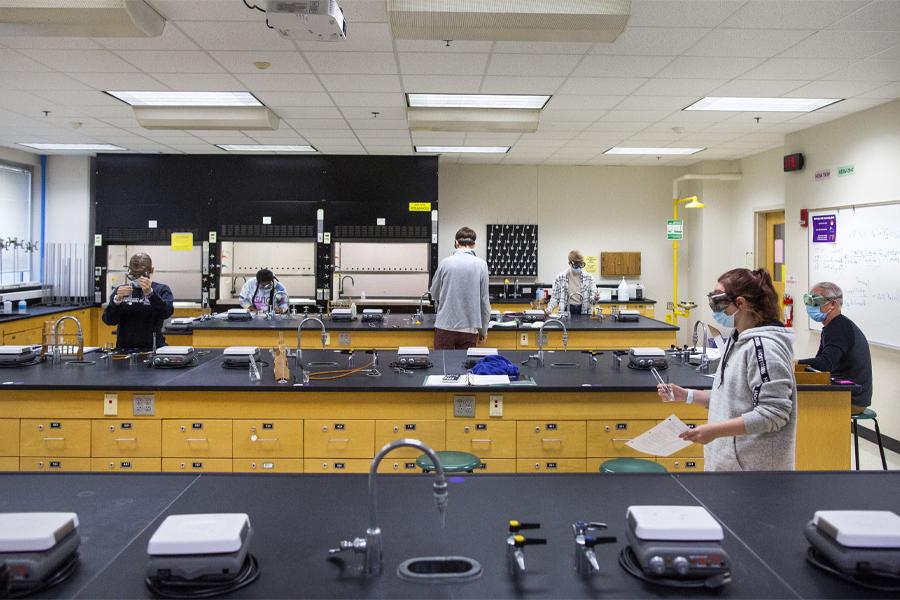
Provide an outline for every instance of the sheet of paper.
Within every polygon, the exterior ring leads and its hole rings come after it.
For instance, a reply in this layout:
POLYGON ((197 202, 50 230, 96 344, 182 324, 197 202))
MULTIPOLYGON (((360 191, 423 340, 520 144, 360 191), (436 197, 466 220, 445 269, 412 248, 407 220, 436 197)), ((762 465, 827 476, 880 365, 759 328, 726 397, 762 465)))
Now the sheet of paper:
POLYGON ((688 446, 692 443, 681 439, 679 435, 689 430, 688 426, 673 414, 651 429, 626 442, 626 446, 646 454, 660 456, 668 456, 688 446))
POLYGON ((508 385, 510 382, 508 375, 483 375, 469 374, 469 381, 470 385, 477 386, 502 385, 508 385))
POLYGON ((449 382, 443 380, 444 376, 440 374, 438 375, 431 375, 427 376, 424 385, 427 386, 439 386, 443 387, 447 386, 456 387, 464 387, 468 385, 468 374, 462 374, 458 380, 449 382))

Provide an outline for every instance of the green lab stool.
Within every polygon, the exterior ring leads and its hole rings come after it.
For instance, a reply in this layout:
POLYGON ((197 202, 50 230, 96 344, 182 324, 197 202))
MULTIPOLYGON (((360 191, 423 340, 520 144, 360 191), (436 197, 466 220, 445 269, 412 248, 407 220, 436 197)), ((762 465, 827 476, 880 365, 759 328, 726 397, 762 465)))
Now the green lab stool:
POLYGON ((668 471, 660 464, 649 460, 633 458, 618 458, 605 461, 600 465, 600 473, 665 473, 668 471))
POLYGON ((888 470, 885 457, 884 449, 876 412, 869 408, 865 408, 862 412, 857 415, 851 415, 852 430, 854 439, 854 445, 856 460, 855 464, 856 470, 860 470, 859 446, 858 439, 858 429, 857 422, 860 420, 872 420, 875 427, 875 431, 881 459, 883 470, 888 470))
MULTIPOLYGON (((480 464, 480 459, 471 453, 458 451, 435 451, 443 467, 445 473, 450 473, 473 472, 480 464)), ((428 455, 424 454, 416 458, 416 464, 426 473, 434 470, 434 465, 428 455)))

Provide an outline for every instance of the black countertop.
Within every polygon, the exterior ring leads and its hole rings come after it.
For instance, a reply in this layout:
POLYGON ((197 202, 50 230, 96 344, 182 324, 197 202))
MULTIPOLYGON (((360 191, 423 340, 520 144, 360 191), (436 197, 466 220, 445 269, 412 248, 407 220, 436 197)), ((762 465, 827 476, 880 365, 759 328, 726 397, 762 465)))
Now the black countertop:
MULTIPOLYGON (((424 386, 425 376, 464 372, 465 351, 432 351, 433 367, 400 374, 389 365, 396 360, 396 352, 378 351, 378 377, 359 372, 342 379, 327 381, 312 381, 304 385, 280 384, 275 381, 270 352, 262 349, 261 381, 250 383, 247 369, 226 369, 222 367, 222 349, 199 349, 196 366, 177 369, 148 368, 143 362, 131 366, 128 360, 110 361, 98 353, 88 353, 85 358, 94 364, 64 364, 53 367, 50 363, 0 369, 0 393, 24 389, 64 389, 133 390, 330 392, 361 391, 392 392, 465 390, 468 394, 480 389, 545 392, 555 391, 634 392, 655 391, 656 384, 651 372, 628 368, 625 356, 620 369, 613 369, 613 352, 605 351, 594 369, 589 368, 587 354, 580 351, 545 351, 545 367, 537 368, 533 359, 526 367, 520 364, 536 351, 500 351, 503 355, 519 366, 521 383, 490 387, 424 386)), ((708 390, 713 378, 697 372, 694 367, 670 359, 670 367, 660 372, 664 378, 685 387, 708 390)), ((303 350, 303 362, 309 372, 348 368, 349 355, 341 351, 303 350)), ((355 351, 352 367, 363 367, 371 361, 371 355, 363 351, 355 351)), ((799 386, 799 389, 846 390, 847 386, 799 386)), ((289 364, 292 368, 295 360, 291 357, 289 364)))
POLYGON ((378 524, 383 531, 384 573, 377 578, 360 576, 361 555, 343 554, 343 566, 327 560, 327 551, 341 540, 363 535, 367 525, 365 475, 218 475, 0 474, 0 511, 77 511, 82 538, 80 567, 70 580, 41 594, 45 598, 151 598, 143 583, 148 539, 167 515, 214 512, 246 512, 255 530, 251 548, 261 567, 261 577, 250 586, 228 596, 236 598, 617 598, 832 598, 893 597, 851 586, 806 564, 803 527, 817 509, 896 509, 895 493, 900 487, 900 472, 841 473, 754 473, 626 475, 476 475, 451 478, 446 526, 442 529, 432 500, 430 477, 418 475, 382 475, 378 482, 378 524), (625 541, 626 507, 637 504, 705 505, 726 530, 723 545, 733 561, 732 582, 717 592, 667 589, 648 585, 624 573, 615 558, 625 541), (397 565, 407 558, 430 555, 465 555, 482 563, 483 575, 473 582, 442 585, 409 583, 396 577, 397 565), (601 572, 588 579, 579 578, 572 566, 573 540, 570 524, 577 520, 605 521, 618 543, 597 547, 601 572), (526 548, 526 575, 516 583, 506 574, 504 553, 507 520, 539 521, 541 528, 526 534, 547 539, 547 545, 526 548))
POLYGON ((44 316, 88 308, 97 305, 91 304, 83 304, 79 305, 48 306, 40 305, 29 305, 27 312, 23 313, 18 312, 8 313, 0 313, 0 324, 8 323, 28 318, 44 316))
MULTIPOLYGON (((514 304, 519 304, 530 305, 533 299, 529 297, 505 298, 502 295, 490 294, 490 302, 503 305, 514 304)), ((610 300, 608 301, 604 300, 595 302, 594 304, 608 305, 625 304, 656 304, 658 301, 644 297, 643 299, 631 299, 626 301, 610 300)))
MULTIPOLYGON (((322 319, 328 331, 434 331, 435 314, 426 314, 420 325, 414 322, 411 315, 389 314, 381 323, 363 323, 359 317, 353 321, 335 321, 327 316, 322 319)), ((640 315, 638 322, 619 322, 610 317, 599 319, 593 319, 587 316, 579 315, 570 317, 565 326, 571 331, 677 331, 679 327, 640 315)), ((249 321, 230 321, 223 319, 212 319, 193 322, 193 330, 274 330, 279 331, 296 330, 302 319, 302 315, 295 317, 288 316, 267 320, 263 317, 255 317, 249 321)), ((535 330, 530 324, 521 324, 508 329, 535 330)), ((315 330, 319 325, 314 322, 307 322, 303 329, 315 330)), ((508 328, 495 327, 488 332, 503 331, 508 328)), ((558 326, 548 326, 548 331, 558 326)))

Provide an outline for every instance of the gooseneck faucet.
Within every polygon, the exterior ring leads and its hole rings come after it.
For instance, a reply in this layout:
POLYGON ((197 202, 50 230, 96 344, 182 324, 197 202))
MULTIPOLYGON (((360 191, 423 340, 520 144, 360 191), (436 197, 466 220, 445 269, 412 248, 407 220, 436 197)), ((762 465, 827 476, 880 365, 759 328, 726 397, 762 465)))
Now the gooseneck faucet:
POLYGON ((421 295, 419 299, 418 309, 414 316, 416 321, 420 322, 424 320, 424 315, 423 304, 426 298, 429 296, 430 292, 426 292, 421 295))
POLYGON ((345 275, 340 278, 339 287, 339 297, 344 295, 344 281, 349 278, 351 282, 355 287, 355 282, 354 278, 350 275, 345 275))
POLYGON ((544 340, 544 336, 543 332, 545 327, 546 326, 552 323, 557 323, 562 328, 563 332, 562 343, 563 341, 563 351, 567 350, 568 338, 568 333, 565 325, 559 318, 552 318, 542 322, 539 328, 537 341, 538 345, 538 354, 533 357, 537 359, 537 366, 542 368, 544 365, 544 354, 543 350, 544 340))
POLYGON ((322 349, 325 350, 327 339, 326 328, 324 322, 319 318, 315 317, 305 316, 298 325, 297 332, 296 366, 299 377, 301 382, 303 370, 302 361, 301 332, 304 325, 307 321, 318 322, 321 328, 321 335, 322 349))
POLYGON ((78 318, 71 315, 66 315, 57 320, 54 325, 52 333, 53 355, 53 362, 58 363, 61 359, 64 345, 60 343, 60 330, 64 321, 72 321, 76 324, 77 332, 76 340, 77 346, 76 356, 78 360, 83 360, 84 344, 83 328, 78 318))
POLYGON ((371 464, 368 479, 368 500, 369 522, 365 538, 356 538, 351 541, 341 541, 338 548, 331 549, 328 553, 333 554, 347 550, 364 554, 364 574, 371 576, 379 576, 383 571, 383 558, 382 533, 377 523, 377 508, 376 487, 377 469, 383 458, 397 448, 406 447, 416 448, 426 454, 434 465, 435 475, 433 486, 433 493, 437 507, 443 521, 448 500, 448 488, 443 466, 438 456, 429 446, 417 439, 406 438, 396 440, 384 446, 376 455, 371 464))
POLYGON ((700 325, 703 331, 703 347, 700 365, 696 370, 705 373, 707 373, 709 369, 709 362, 707 350, 708 345, 709 329, 705 322, 699 319, 694 324, 692 339, 692 344, 695 349, 699 340, 699 336, 697 330, 700 325))

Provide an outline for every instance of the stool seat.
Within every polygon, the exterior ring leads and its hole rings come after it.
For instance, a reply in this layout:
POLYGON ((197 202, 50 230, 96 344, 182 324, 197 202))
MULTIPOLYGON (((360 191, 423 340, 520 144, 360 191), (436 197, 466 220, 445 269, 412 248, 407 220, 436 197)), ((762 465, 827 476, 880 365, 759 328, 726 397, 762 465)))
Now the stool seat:
POLYGON ((646 459, 628 458, 618 458, 605 461, 600 465, 600 473, 666 473, 667 469, 660 464, 646 459))
POLYGON ((866 407, 861 413, 855 415, 851 415, 851 419, 859 419, 863 420, 870 419, 877 419, 877 413, 870 408, 866 407))
MULTIPOLYGON (((459 451, 435 451, 442 465, 445 473, 450 473, 471 472, 480 465, 481 462, 479 458, 471 453, 459 451)), ((432 461, 425 453, 416 459, 416 465, 425 472, 429 472, 434 470, 434 466, 432 461)))

